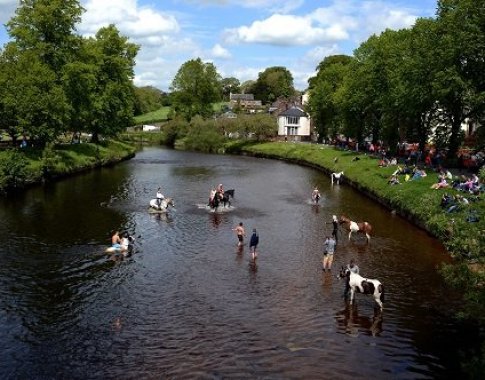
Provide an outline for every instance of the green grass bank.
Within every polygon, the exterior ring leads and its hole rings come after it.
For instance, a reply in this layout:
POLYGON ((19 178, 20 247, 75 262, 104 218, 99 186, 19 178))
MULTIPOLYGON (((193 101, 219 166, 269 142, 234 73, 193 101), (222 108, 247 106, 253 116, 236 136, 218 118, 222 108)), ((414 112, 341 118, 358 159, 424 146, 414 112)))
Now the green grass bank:
POLYGON ((8 192, 47 181, 53 180, 98 167, 110 165, 133 157, 136 151, 135 147, 131 144, 114 140, 107 140, 97 144, 88 143, 76 144, 61 144, 49 146, 41 150, 36 148, 10 149, 0 151, 0 192, 8 192))

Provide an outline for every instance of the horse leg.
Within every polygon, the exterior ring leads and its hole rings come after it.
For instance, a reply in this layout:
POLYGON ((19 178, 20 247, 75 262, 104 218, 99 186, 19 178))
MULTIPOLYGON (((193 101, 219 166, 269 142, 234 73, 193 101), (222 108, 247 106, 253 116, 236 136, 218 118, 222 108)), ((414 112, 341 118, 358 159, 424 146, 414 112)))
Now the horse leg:
POLYGON ((379 296, 374 296, 374 298, 376 302, 379 306, 381 310, 383 309, 383 305, 381 300, 380 300, 379 296))
POLYGON ((348 238, 350 242, 352 231, 350 231, 349 234, 348 238))
POLYGON ((351 287, 350 302, 350 304, 353 304, 354 297, 355 295, 355 291, 354 287, 351 287))

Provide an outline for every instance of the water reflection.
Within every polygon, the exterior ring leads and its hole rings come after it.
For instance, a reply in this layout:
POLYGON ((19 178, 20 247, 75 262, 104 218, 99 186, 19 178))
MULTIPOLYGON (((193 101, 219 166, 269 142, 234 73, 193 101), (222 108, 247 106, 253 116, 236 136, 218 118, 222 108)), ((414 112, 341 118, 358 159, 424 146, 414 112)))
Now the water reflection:
POLYGON ((360 315, 358 309, 358 305, 355 303, 351 305, 347 303, 345 308, 337 313, 335 317, 337 324, 337 329, 338 331, 355 337, 362 333, 373 336, 378 336, 383 330, 383 311, 379 308, 374 308, 374 312, 372 316, 360 315))

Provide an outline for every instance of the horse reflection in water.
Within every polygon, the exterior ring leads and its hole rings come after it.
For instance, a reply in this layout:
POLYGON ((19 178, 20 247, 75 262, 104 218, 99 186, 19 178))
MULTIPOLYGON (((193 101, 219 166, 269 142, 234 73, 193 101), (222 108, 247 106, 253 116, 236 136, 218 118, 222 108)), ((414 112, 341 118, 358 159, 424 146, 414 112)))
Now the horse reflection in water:
POLYGON ((383 320, 382 311, 379 309, 374 309, 374 313, 371 317, 360 315, 359 314, 357 305, 347 305, 346 308, 336 313, 336 319, 338 326, 338 330, 343 332, 348 335, 357 336, 361 333, 374 336, 378 336, 383 330, 383 320))
POLYGON ((370 242, 370 238, 371 238, 370 234, 372 230, 372 225, 366 221, 362 222, 355 222, 343 215, 341 215, 339 220, 339 224, 343 226, 345 229, 349 231, 348 237, 350 241, 352 233, 357 233, 359 232, 365 234, 366 238, 367 238, 367 242, 370 242))

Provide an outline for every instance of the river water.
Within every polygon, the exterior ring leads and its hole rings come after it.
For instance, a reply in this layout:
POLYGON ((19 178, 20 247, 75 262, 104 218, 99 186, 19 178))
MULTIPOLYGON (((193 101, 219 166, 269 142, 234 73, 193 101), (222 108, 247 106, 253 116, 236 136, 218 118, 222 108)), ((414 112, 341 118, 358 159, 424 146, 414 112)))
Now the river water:
POLYGON ((461 376, 460 358, 472 345, 474 330, 457 324, 452 315, 459 301, 443 284, 435 269, 441 262, 449 260, 442 246, 420 230, 346 186, 331 185, 327 176, 315 170, 273 160, 200 154, 147 147, 132 160, 27 191, 0 201, 0 344, 0 378, 5 379, 261 378, 268 379, 396 379, 451 378, 461 376), (349 242, 345 234, 340 234, 332 273, 322 273, 320 262, 324 237, 331 232, 331 214, 346 214, 352 218, 371 222, 375 230, 370 245, 360 236, 349 242), (337 268, 354 258, 364 276, 379 279, 385 286, 387 298, 381 313, 369 296, 357 295, 355 305, 349 306, 342 297, 344 282, 336 278, 337 268), (121 261, 104 254, 112 230, 128 231, 137 238, 133 255, 121 261), (232 211, 213 214, 204 208, 211 187, 219 184, 236 189, 232 211), (247 246, 239 253, 232 228, 242 221, 248 234, 256 227, 260 235, 259 257, 255 266, 251 261, 247 246), (149 214, 146 207, 159 185, 177 204, 166 216, 149 214), (308 200, 314 185, 318 185, 323 197, 318 208, 308 200))

